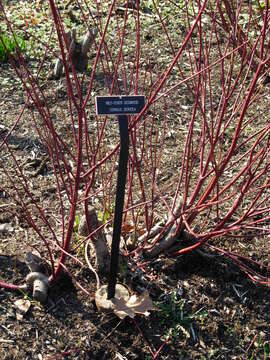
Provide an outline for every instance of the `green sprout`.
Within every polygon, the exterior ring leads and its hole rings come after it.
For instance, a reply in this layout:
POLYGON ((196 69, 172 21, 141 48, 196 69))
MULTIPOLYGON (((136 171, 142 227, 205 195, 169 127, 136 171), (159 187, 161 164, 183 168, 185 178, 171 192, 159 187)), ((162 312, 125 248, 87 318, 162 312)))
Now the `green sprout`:
POLYGON ((19 51, 24 53, 25 51, 26 53, 26 41, 21 37, 15 34, 11 36, 5 35, 7 34, 4 34, 0 35, 0 61, 5 63, 10 55, 15 56, 19 51))
POLYGON ((192 325, 194 321, 199 320, 203 325, 205 317, 209 314, 201 309, 192 314, 185 314, 184 311, 185 300, 182 299, 178 300, 178 296, 176 291, 173 291, 170 295, 169 301, 163 302, 156 302, 155 304, 160 311, 160 323, 165 326, 166 326, 168 330, 163 338, 168 338, 168 336, 172 338, 176 338, 182 333, 186 338, 190 338, 190 332, 192 329, 192 325))
POLYGON ((111 209, 106 207, 104 211, 98 211, 98 220, 104 224, 111 218, 113 213, 113 209, 111 209))
POLYGON ((80 221, 80 216, 77 214, 75 217, 73 229, 73 245, 76 250, 78 256, 84 254, 85 243, 82 241, 82 237, 78 233, 80 221))

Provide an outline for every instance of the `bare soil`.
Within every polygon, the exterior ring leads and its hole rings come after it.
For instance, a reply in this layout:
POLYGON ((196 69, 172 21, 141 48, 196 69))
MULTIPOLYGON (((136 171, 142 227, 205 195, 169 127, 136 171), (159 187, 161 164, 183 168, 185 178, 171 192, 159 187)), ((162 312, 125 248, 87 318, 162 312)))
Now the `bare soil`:
MULTIPOLYGON (((159 359, 245 359, 268 359, 269 353, 270 289, 253 285, 238 270, 221 258, 207 259, 197 254, 190 254, 176 260, 160 259, 147 266, 146 272, 142 274, 139 269, 131 271, 121 280, 139 293, 138 289, 147 288, 158 309, 147 318, 139 317, 120 321, 115 315, 104 315, 98 312, 94 302, 95 278, 88 269, 71 269, 78 281, 85 285, 92 295, 88 297, 74 287, 71 279, 67 276, 50 290, 48 303, 43 306, 33 300, 29 311, 21 321, 16 320, 15 300, 23 298, 24 294, 11 293, 1 289, 1 320, 0 329, 1 348, 0 353, 2 359, 119 359, 150 359, 150 346, 153 352, 157 351, 169 333, 171 338, 160 353, 159 359)), ((14 282, 26 274, 27 270, 24 263, 13 257, 1 255, 1 277, 14 282)))

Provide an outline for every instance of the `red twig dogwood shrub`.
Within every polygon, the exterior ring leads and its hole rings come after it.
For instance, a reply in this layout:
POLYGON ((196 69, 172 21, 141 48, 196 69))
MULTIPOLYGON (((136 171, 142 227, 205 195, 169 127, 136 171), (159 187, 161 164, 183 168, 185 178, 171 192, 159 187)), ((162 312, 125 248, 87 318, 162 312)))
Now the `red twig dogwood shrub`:
MULTIPOLYGON (((93 9, 85 2, 76 1, 79 29, 67 31, 61 6, 51 0, 45 5, 50 16, 51 29, 45 40, 32 37, 34 41, 39 40, 43 51, 33 63, 19 52, 9 56, 9 64, 22 86, 24 96, 14 119, 1 135, 0 150, 1 181, 6 180, 9 185, 5 192, 15 205, 15 214, 28 223, 28 235, 23 242, 23 247, 37 250, 50 264, 49 283, 57 280, 68 259, 83 264, 78 251, 83 244, 105 226, 110 226, 114 203, 118 148, 117 125, 114 119, 95 117, 94 96, 112 94, 146 94, 147 104, 140 114, 129 118, 130 147, 124 216, 123 235, 132 246, 123 250, 126 255, 143 253, 146 257, 153 258, 164 252, 176 257, 205 245, 230 258, 255 281, 269 283, 267 264, 263 264, 265 276, 257 271, 256 263, 248 262, 250 246, 258 256, 258 260, 263 261, 263 244, 269 241, 270 226, 269 203, 270 189, 269 170, 270 130, 266 92, 269 67, 269 2, 248 5, 243 2, 234 8, 226 1, 203 1, 169 2, 175 14, 183 19, 182 28, 174 28, 164 14, 165 9, 153 2, 151 9, 140 7, 139 1, 124 4, 121 8, 113 1, 103 6, 97 1, 93 9), (103 221, 99 228, 92 229, 88 220, 89 206, 97 207, 103 221), (77 216, 86 215, 87 236, 79 239, 74 236, 77 216), (26 132, 28 143, 19 149, 13 146, 17 138, 27 139, 20 131, 26 132), (81 66, 74 59, 82 52, 85 57, 81 66), (36 169, 29 174, 25 156, 36 169), (57 59, 55 67, 50 64, 57 59)), ((5 5, 0 1, 0 6, 9 34, 17 32, 5 5)), ((26 286, 0 282, 1 286, 12 289, 26 286)))

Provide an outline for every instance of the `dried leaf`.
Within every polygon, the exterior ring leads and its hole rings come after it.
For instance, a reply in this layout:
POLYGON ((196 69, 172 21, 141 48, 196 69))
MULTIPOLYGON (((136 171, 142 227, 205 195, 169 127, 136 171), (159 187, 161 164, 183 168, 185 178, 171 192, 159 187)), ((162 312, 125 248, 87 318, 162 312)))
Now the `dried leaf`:
POLYGON ((40 23, 40 19, 36 17, 33 17, 31 20, 31 24, 35 26, 39 24, 40 23))
POLYGON ((14 231, 14 228, 8 223, 3 223, 5 224, 0 224, 0 233, 9 233, 14 231))
POLYGON ((122 233, 127 234, 134 231, 135 229, 134 225, 132 225, 128 223, 123 223, 122 226, 122 233))
POLYGON ((141 296, 136 295, 132 295, 126 303, 123 299, 118 299, 116 298, 112 299, 112 301, 114 305, 114 312, 118 317, 122 319, 128 316, 132 318, 134 318, 136 314, 141 314, 146 316, 150 315, 149 310, 155 310, 151 299, 149 296, 148 292, 144 292, 141 296))
POLYGON ((111 300, 114 305, 114 312, 120 319, 124 319, 127 316, 134 318, 135 316, 135 314, 133 310, 128 307, 126 302, 122 299, 121 299, 113 298, 115 299, 111 299, 111 300))
POLYGON ((130 234, 135 233, 135 231, 137 236, 141 236, 143 233, 144 235, 145 229, 139 228, 135 225, 134 225, 127 223, 123 223, 122 226, 122 233, 127 235, 130 234))
POLYGON ((28 300, 21 299, 16 301, 15 302, 14 304, 17 311, 16 312, 16 318, 19 320, 21 320, 23 317, 28 311, 31 305, 31 302, 28 300))
POLYGON ((118 360, 116 359, 121 360, 128 360, 127 357, 122 356, 121 354, 117 352, 115 355, 115 356, 114 360, 118 360))
POLYGON ((16 319, 20 321, 21 320, 23 319, 24 315, 20 313, 16 312, 16 319))

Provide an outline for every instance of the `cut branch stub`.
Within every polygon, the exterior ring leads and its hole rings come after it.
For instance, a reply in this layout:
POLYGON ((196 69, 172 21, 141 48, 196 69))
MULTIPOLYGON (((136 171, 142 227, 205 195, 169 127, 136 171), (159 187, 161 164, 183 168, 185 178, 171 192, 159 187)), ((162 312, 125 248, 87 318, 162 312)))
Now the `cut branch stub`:
POLYGON ((26 278, 26 282, 29 287, 33 287, 33 298, 38 301, 42 303, 45 303, 47 299, 48 295, 48 291, 49 285, 48 277, 42 273, 38 272, 32 272, 28 274, 26 278))
POLYGON ((59 57, 56 61, 54 68, 53 77, 56 79, 60 79, 61 75, 62 77, 63 69, 63 63, 61 59, 59 57))
POLYGON ((183 200, 182 197, 179 197, 176 202, 174 211, 167 217, 169 218, 162 228, 160 223, 152 230, 148 236, 149 239, 154 236, 153 242, 155 242, 158 238, 159 240, 157 243, 152 249, 146 250, 144 252, 145 257, 150 258, 155 258, 161 253, 167 250, 172 246, 173 246, 177 239, 183 228, 179 229, 176 235, 176 232, 178 225, 178 219, 181 213, 182 208, 183 204, 183 200), (157 233, 160 228, 161 232, 164 227, 166 227, 165 231, 161 235, 157 233))
POLYGON ((37 252, 27 252, 25 256, 25 261, 31 272, 39 272, 43 273, 46 272, 46 262, 42 259, 40 257, 37 252))
POLYGON ((83 55, 87 55, 88 51, 89 51, 92 44, 94 40, 97 35, 98 32, 96 28, 93 28, 85 34, 85 35, 81 41, 81 52, 83 55))
POLYGON ((45 303, 47 299, 48 293, 49 284, 48 277, 43 273, 44 269, 44 264, 41 258, 37 255, 32 253, 33 252, 28 252, 25 257, 25 261, 31 272, 27 275, 26 280, 27 286, 33 288, 33 298, 38 301, 42 303, 45 303))
MULTIPOLYGON (((98 220, 95 208, 90 206, 88 213, 88 219, 89 229, 91 233, 95 232, 95 234, 91 237, 91 241, 90 245, 94 248, 95 256, 95 267, 99 273, 108 273, 109 269, 109 265, 110 257, 106 237, 104 233, 103 229, 97 230, 100 226, 100 222, 98 220)), ((81 218, 78 230, 78 234, 85 237, 89 235, 88 227, 87 224, 86 217, 85 215, 81 218)))
MULTIPOLYGON (((88 66, 88 53, 93 42, 98 32, 96 28, 92 28, 94 29, 89 30, 80 41, 76 41, 76 29, 72 29, 72 33, 68 32, 65 33, 67 44, 69 51, 69 55, 72 63, 75 69, 80 72, 86 71, 88 66)), ((59 79, 63 73, 63 62, 61 58, 58 58, 56 61, 53 75, 55 79, 59 79)), ((69 65, 69 69, 71 69, 71 65, 69 65)))

